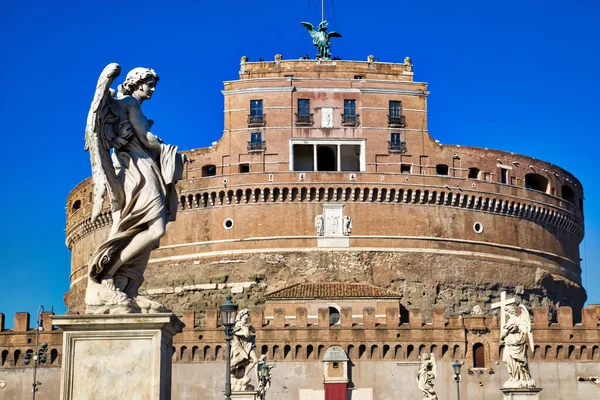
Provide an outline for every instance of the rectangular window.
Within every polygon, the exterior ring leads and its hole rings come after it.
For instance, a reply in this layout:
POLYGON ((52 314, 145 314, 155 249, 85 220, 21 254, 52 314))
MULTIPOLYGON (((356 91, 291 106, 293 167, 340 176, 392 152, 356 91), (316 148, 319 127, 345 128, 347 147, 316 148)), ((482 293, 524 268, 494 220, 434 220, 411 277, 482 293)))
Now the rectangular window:
POLYGON ((389 117, 392 118, 400 118, 401 116, 401 102, 399 101, 390 101, 389 104, 389 117))
POLYGON ((309 116, 310 114, 310 100, 308 99, 299 99, 298 102, 298 115, 301 116, 309 116))
POLYGON ((500 183, 505 184, 507 184, 508 180, 508 169, 504 168, 500 168, 500 183))
POLYGON ((395 145, 400 145, 402 142, 402 137, 401 133, 391 133, 390 140, 390 144, 395 145))
POLYGON ((410 164, 401 164, 401 170, 400 172, 404 174, 411 174, 411 169, 412 165, 410 164))
POLYGON ((262 143, 262 133, 260 132, 255 132, 251 133, 251 143, 262 143))
POLYGON ((239 173, 248 173, 250 172, 250 168, 248 163, 242 163, 244 164, 239 164, 239 173))
POLYGON ((355 117, 356 115, 356 100, 344 100, 344 116, 347 117, 355 117))
POLYGON ((257 116, 262 116, 263 114, 263 107, 262 100, 251 100, 250 103, 250 115, 254 117, 257 116))

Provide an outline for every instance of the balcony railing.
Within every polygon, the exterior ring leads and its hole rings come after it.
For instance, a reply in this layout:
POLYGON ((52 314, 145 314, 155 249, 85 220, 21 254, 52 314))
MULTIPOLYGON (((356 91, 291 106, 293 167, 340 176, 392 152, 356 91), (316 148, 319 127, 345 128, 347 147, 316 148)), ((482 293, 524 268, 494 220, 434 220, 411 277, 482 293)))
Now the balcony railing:
POLYGON ((406 146, 406 142, 394 142, 388 141, 388 150, 391 152, 399 152, 404 153, 407 151, 406 146))
POLYGON ((388 115, 388 123, 390 127, 401 128, 405 128, 406 126, 406 119, 404 115, 396 116, 394 116, 388 115))
POLYGON ((342 114, 342 125, 345 126, 358 126, 360 123, 360 116, 356 114, 354 115, 350 115, 342 114))
POLYGON ((267 115, 264 114, 260 115, 248 115, 248 126, 251 127, 258 127, 265 126, 266 124, 266 116, 267 115))
POLYGON ((312 113, 307 115, 303 115, 295 114, 296 116, 296 125, 299 126, 312 126, 314 123, 313 115, 312 113))
POLYGON ((248 144, 248 151, 265 151, 266 149, 266 142, 264 141, 249 141, 248 144))

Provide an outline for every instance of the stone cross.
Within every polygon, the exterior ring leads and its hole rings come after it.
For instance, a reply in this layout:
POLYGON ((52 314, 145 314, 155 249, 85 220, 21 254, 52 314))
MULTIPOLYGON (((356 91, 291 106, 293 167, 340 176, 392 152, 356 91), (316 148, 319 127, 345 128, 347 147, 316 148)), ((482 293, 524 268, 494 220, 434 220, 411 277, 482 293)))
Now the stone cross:
POLYGON ((502 291, 504 292, 501 292, 500 301, 495 303, 492 303, 491 308, 492 309, 500 308, 501 314, 501 330, 504 329, 504 326, 506 322, 505 317, 505 307, 510 304, 515 304, 516 302, 515 298, 507 299, 506 298, 506 291, 502 291))

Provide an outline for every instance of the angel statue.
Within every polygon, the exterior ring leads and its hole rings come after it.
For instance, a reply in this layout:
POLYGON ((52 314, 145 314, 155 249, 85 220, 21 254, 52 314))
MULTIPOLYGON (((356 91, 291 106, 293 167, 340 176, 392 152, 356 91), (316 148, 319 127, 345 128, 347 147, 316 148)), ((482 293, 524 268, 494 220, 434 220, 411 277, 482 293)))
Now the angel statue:
POLYGON ((112 63, 105 67, 99 78, 87 120, 85 139, 85 148, 90 154, 94 192, 94 198, 91 218, 92 224, 101 213, 104 194, 108 196, 113 222, 108 239, 98 247, 89 260, 88 268, 88 284, 85 297, 87 314, 114 314, 168 312, 165 307, 138 294, 138 290, 144 280, 144 272, 152 249, 158 247, 160 238, 164 235, 167 222, 174 220, 178 204, 175 185, 181 177, 185 156, 177 153, 177 147, 166 144, 150 131, 154 121, 145 118, 141 108, 143 102, 151 99, 159 78, 154 70, 147 68, 135 68, 128 73, 116 96, 110 86, 122 71, 118 64, 112 63))
POLYGON ((233 391, 238 391, 253 390, 254 388, 250 383, 251 379, 249 375, 258 363, 259 359, 255 351, 255 328, 248 323, 249 310, 246 308, 239 311, 233 329, 233 336, 231 344, 231 367, 230 371, 231 381, 231 387, 233 391))
POLYGON ((517 308, 513 305, 509 305, 504 309, 508 319, 502 328, 500 340, 504 342, 503 360, 507 366, 509 378, 504 384, 504 388, 531 388, 535 387, 535 383, 530 374, 526 351, 526 345, 529 340, 530 349, 534 348, 533 338, 531 332, 531 327, 530 314, 524 305, 519 306, 521 310, 520 315, 517 315, 517 308))
POLYGON ((317 46, 317 54, 315 58, 325 60, 330 60, 331 56, 331 37, 343 37, 339 33, 334 31, 327 33, 328 25, 328 21, 322 21, 318 26, 317 30, 315 30, 313 25, 308 22, 300 22, 306 28, 313 39, 313 43, 316 48, 317 46))
POLYGON ((424 396, 423 400, 437 400, 438 398, 435 390, 433 381, 436 377, 436 362, 435 357, 433 353, 429 354, 425 353, 420 356, 420 360, 419 369, 417 375, 417 380, 418 388, 423 392, 424 396))

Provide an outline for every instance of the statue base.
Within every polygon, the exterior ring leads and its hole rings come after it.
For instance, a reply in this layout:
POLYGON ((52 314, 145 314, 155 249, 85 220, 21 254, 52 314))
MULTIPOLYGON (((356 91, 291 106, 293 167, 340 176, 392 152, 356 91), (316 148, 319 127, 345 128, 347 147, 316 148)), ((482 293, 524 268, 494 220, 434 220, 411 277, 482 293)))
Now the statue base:
POLYGON ((257 400, 259 399, 258 392, 256 391, 232 391, 231 398, 233 400, 257 400))
POLYGON ((503 388, 499 389, 503 392, 503 400, 534 400, 539 399, 539 392, 541 392, 543 388, 503 388))
POLYGON ((171 398, 172 350, 172 336, 182 331, 184 324, 172 313, 156 314, 92 315, 62 315, 52 316, 52 324, 63 329, 63 355, 60 400, 101 400, 112 399, 167 400, 171 398))

